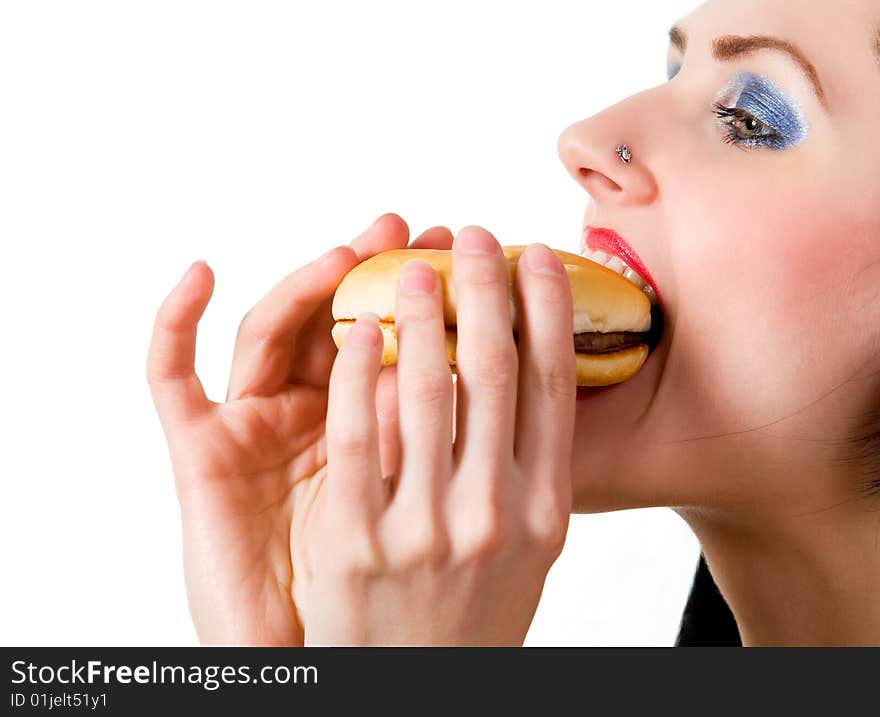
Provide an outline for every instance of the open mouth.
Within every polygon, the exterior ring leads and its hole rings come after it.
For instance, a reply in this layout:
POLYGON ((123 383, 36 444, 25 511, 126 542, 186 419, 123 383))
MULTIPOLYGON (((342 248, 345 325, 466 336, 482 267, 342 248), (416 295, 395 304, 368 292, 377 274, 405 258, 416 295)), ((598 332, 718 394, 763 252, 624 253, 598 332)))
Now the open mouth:
MULTIPOLYGON (((665 322, 663 311, 659 304, 653 303, 651 307, 651 328, 646 332, 632 335, 638 338, 637 343, 648 345, 648 359, 660 343, 664 334, 665 322)), ((619 382, 611 385, 594 387, 588 386, 577 386, 577 400, 587 400, 624 384, 619 382)))
POLYGON ((637 335, 639 339, 648 345, 650 354, 657 346, 662 338, 665 322, 661 299, 653 278, 636 252, 613 230, 602 227, 586 226, 582 237, 581 256, 621 275, 643 291, 651 303, 651 328, 646 334, 637 335))

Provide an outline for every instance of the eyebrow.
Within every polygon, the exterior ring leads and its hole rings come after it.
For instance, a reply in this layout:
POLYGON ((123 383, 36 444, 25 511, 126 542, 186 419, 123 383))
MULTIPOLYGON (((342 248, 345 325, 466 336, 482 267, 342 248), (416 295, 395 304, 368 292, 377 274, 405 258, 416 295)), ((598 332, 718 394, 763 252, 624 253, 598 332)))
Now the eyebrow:
MULTIPOLYGON (((815 68, 808 58, 794 45, 790 42, 773 36, 763 35, 746 36, 726 35, 717 38, 713 41, 712 52, 714 58, 719 61, 730 61, 743 55, 763 49, 768 49, 783 52, 796 61, 810 81, 818 100, 827 110, 827 99, 815 68)), ((687 36, 684 30, 676 25, 669 30, 669 42, 684 55, 687 43, 687 36)), ((880 55, 880 37, 878 37, 876 49, 880 55)))

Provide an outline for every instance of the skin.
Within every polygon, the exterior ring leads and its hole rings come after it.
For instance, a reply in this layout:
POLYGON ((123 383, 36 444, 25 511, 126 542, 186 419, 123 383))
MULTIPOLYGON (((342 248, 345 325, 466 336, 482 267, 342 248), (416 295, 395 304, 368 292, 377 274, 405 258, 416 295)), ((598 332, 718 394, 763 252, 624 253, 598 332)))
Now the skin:
MULTIPOLYGON (((571 447, 523 470, 500 445, 502 433, 485 434, 481 474, 517 476, 532 486, 550 471, 547 504, 560 497, 558 455, 567 456, 572 510, 588 512, 671 505, 696 532, 716 580, 735 613, 744 644, 880 644, 880 520, 876 502, 859 492, 864 477, 847 441, 880 390, 880 304, 875 297, 880 276, 880 163, 873 135, 880 106, 880 68, 872 45, 878 14, 875 1, 716 0, 678 20, 689 36, 685 56, 671 48, 668 63, 683 65, 676 77, 567 127, 558 139, 560 159, 589 196, 584 223, 616 229, 641 256, 663 294, 667 325, 663 341, 635 378, 575 403, 571 447), (743 149, 724 142, 710 103, 740 70, 769 78, 801 106, 810 128, 802 144, 785 150, 743 149), (827 94, 827 114, 797 66, 780 54, 764 51, 723 64, 711 59, 711 40, 721 34, 775 34, 797 44, 813 62, 827 94), (612 150, 625 140, 634 160, 625 166, 612 150)), ((226 403, 208 402, 193 369, 196 326, 211 296, 214 275, 199 263, 166 299, 156 317, 147 375, 168 442, 181 505, 188 596, 199 638, 209 644, 304 644, 310 595, 328 610, 312 620, 315 644, 520 642, 557 549, 558 514, 548 510, 551 535, 539 535, 521 491, 492 514, 476 479, 470 496, 498 529, 468 543, 449 506, 467 504, 450 488, 475 473, 451 468, 430 475, 436 489, 420 508, 437 529, 409 554, 393 547, 408 535, 403 521, 387 517, 411 475, 399 472, 409 437, 431 420, 436 427, 449 404, 445 389, 432 417, 406 412, 412 401, 397 398, 398 369, 379 370, 364 358, 358 382, 330 338, 329 300, 346 270, 373 252, 407 245, 409 229, 398 215, 384 215, 377 225, 321 265, 308 265, 285 279, 246 316, 239 330, 226 403), (362 430, 375 411, 378 456, 361 440, 361 468, 334 494, 328 467, 354 451, 327 441, 324 427, 343 414, 345 398, 327 404, 333 379, 360 387, 362 430), (504 575, 529 598, 510 608, 490 634, 480 616, 492 615, 490 577, 504 575), (459 618, 444 634, 427 632, 428 614, 408 610, 415 595, 459 618), (530 546, 530 567, 519 570, 509 540, 530 546), (437 586, 459 578, 461 601, 451 606, 437 586), (385 486, 381 501, 351 498, 368 486, 385 486), (328 552, 333 525, 351 531, 328 552), (311 578, 321 559, 328 578, 319 584, 311 578), (421 572, 412 556, 432 556, 421 572), (383 624, 382 605, 399 619, 383 624), (346 553, 340 545, 371 548, 346 553)), ((453 397, 456 444, 476 446, 471 427, 489 427, 488 400, 460 400, 480 388, 466 371, 453 397)), ((560 293, 545 314, 547 355, 570 356, 570 307, 560 293)), ((463 347, 462 363, 471 376, 492 376, 482 357, 510 354, 493 312, 483 313, 483 330, 499 339, 494 351, 463 347)), ((554 406, 565 383, 546 380, 563 369, 529 363, 519 356, 519 386, 543 386, 542 406, 554 406)), ((424 247, 452 248, 452 232, 439 226, 419 237, 424 247)), ((498 425, 517 426, 532 412, 509 410, 492 415, 498 425)), ((444 450, 420 442, 421 466, 436 466, 444 450)), ((440 376, 437 354, 421 352, 424 371, 440 376)), ((542 285, 522 283, 521 300, 542 285)))
MULTIPOLYGON (((509 327, 507 269, 496 238, 478 226, 460 230, 490 244, 497 254, 457 257, 452 266, 459 303, 459 387, 453 399, 450 369, 445 361, 439 283, 430 296, 400 298, 400 361, 380 379, 378 345, 359 358, 355 343, 337 352, 330 335, 332 295, 352 266, 380 251, 407 246, 409 228, 398 215, 386 214, 348 247, 337 248, 282 280, 244 318, 238 332, 226 402, 209 401, 194 370, 196 330, 213 290, 213 274, 205 263, 194 263, 158 309, 147 360, 147 381, 168 442, 182 516, 187 594, 198 637, 203 644, 299 645, 308 644, 521 644, 535 611, 546 574, 563 545, 571 503, 571 449, 574 418, 574 353, 534 351, 531 346, 558 345, 573 335, 570 287, 563 275, 517 271, 517 293, 525 309, 519 356, 509 327), (411 401, 403 402, 400 412, 381 414, 378 405, 396 401, 397 371, 411 401), (516 420, 516 407, 546 418, 544 432, 516 420), (551 322, 538 320, 543 305, 562 307, 551 322), (453 409, 457 428, 453 452, 453 409)), ((435 226, 408 246, 455 249, 449 229, 435 226)), ((540 245, 526 249, 525 257, 543 249, 553 267, 562 270, 556 256, 540 245)))
POLYGON ((572 340, 572 294, 559 259, 544 245, 530 245, 517 265, 515 287, 523 308, 519 346, 514 344, 509 315, 507 262, 496 239, 479 227, 463 228, 453 244, 453 276, 457 313, 457 404, 454 416, 452 374, 446 360, 442 286, 430 264, 419 259, 405 264, 398 287, 395 316, 398 338, 397 382, 401 397, 399 419, 402 453, 393 485, 382 480, 375 398, 383 342, 375 313, 358 320, 332 368, 327 426, 328 484, 314 507, 317 539, 305 545, 306 586, 297 604, 304 613, 307 645, 521 645, 537 607, 546 574, 563 546, 571 504, 570 468, 576 374, 574 352, 543 352, 540 347, 572 340), (543 308, 549 304, 563 309, 552 322, 543 321, 543 308), (453 445, 453 418, 458 427, 453 445))
POLYGON ((873 137, 880 108, 880 63, 872 45, 880 15, 876 2, 710 1, 679 21, 690 39, 684 55, 670 47, 668 63, 682 68, 672 80, 631 97, 563 130, 557 146, 566 168, 590 195, 584 224, 614 228, 634 247, 654 277, 666 302, 667 331, 662 345, 633 380, 578 404, 573 461, 575 510, 583 512, 650 506, 673 506, 697 533, 714 576, 734 612, 745 644, 880 644, 880 515, 877 502, 860 493, 862 477, 845 441, 865 413, 876 408, 880 329, 880 212, 880 157, 873 137), (710 110, 711 101, 735 73, 745 70, 770 78, 801 105, 810 127, 805 142, 787 150, 743 149, 724 143, 710 110), (831 114, 825 113, 796 64, 768 50, 724 64, 711 59, 711 39, 723 34, 781 36, 798 45, 814 63, 825 90, 831 114), (612 150, 623 138, 634 151, 632 164, 621 164, 612 150))

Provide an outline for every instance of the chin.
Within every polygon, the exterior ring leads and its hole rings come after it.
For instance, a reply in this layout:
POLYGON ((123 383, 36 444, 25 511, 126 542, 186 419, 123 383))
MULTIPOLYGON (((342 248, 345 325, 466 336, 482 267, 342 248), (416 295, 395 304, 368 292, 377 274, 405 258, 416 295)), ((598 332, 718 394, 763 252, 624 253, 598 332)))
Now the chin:
POLYGON ((671 333, 668 329, 636 375, 622 383, 598 389, 578 389, 572 459, 573 495, 572 511, 576 513, 591 513, 668 505, 674 494, 668 490, 669 476, 660 475, 656 467, 662 463, 657 453, 663 420, 658 411, 666 368, 670 353, 671 333))

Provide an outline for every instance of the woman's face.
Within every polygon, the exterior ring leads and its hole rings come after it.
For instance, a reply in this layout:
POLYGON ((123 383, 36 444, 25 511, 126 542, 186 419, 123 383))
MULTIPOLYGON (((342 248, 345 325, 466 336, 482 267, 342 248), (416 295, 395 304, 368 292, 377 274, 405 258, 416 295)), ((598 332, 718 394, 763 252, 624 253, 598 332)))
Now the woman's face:
POLYGON ((667 316, 664 339, 635 378, 578 401, 574 456, 575 510, 586 511, 661 505, 748 510, 754 515, 814 510, 851 497, 857 482, 848 463, 837 462, 857 418, 877 404, 880 366, 880 152, 876 138, 880 123, 880 5, 874 0, 711 0, 680 20, 667 58, 670 80, 566 128, 559 138, 559 153, 569 172, 590 195, 584 225, 614 229, 638 253, 659 288, 667 316), (780 49, 761 49, 740 53, 745 44, 724 36, 777 38, 798 50, 808 68, 780 49), (632 162, 625 165, 614 151, 623 142, 633 151, 632 162), (714 105, 745 111, 738 119, 714 105))

